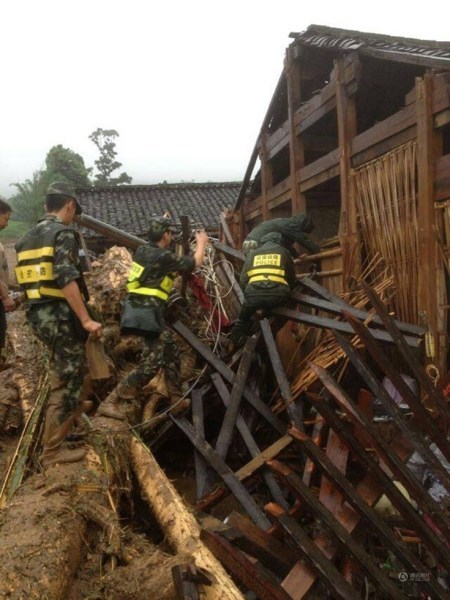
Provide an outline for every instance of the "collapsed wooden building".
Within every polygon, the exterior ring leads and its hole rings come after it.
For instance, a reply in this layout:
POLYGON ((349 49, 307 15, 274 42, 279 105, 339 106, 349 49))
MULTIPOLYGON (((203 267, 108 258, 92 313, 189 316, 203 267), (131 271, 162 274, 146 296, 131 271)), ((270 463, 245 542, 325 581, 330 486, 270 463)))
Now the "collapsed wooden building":
MULTIPOLYGON (((268 111, 233 212, 222 216, 221 238, 210 243, 206 268, 181 287, 171 324, 186 361, 183 394, 157 414, 145 412, 135 427, 113 426, 101 440, 97 430, 90 441, 96 464, 91 456, 79 479, 58 481, 58 466, 45 477, 36 473, 16 489, 23 464, 13 461, 1 491, 1 502, 9 502, 0 522, 0 545, 6 559, 0 567, 0 592, 19 599, 25 581, 42 597, 65 598, 84 554, 97 555, 104 570, 94 591, 112 598, 146 598, 145 577, 131 585, 136 574, 121 524, 131 495, 131 474, 117 473, 118 456, 127 458, 174 554, 163 568, 172 570, 173 584, 162 598, 260 599, 343 598, 447 598, 450 585, 450 455, 445 343, 447 240, 450 98, 446 71, 450 58, 450 45, 399 39, 312 26, 289 45, 284 69, 268 111), (291 293, 291 304, 256 322, 244 348, 230 354, 226 349, 226 329, 237 316, 243 296, 236 279, 242 263, 241 243, 249 229, 260 221, 303 211, 313 215, 322 253, 298 261, 298 288, 291 293), (42 503, 52 498, 101 531, 100 542, 86 541, 86 525, 75 535, 70 522, 58 540, 58 557, 64 568, 64 579, 52 565, 53 555, 34 563, 40 552, 30 540, 16 547, 14 510, 26 504, 27 485, 42 503), (168 478, 195 480, 191 515, 168 478), (130 577, 129 595, 119 593, 118 580, 130 577), (261 169, 252 178, 259 155, 261 169)), ((126 370, 125 354, 136 360, 133 348, 117 341, 118 307, 131 257, 113 247, 87 277, 111 333, 105 347, 120 372, 126 370)), ((33 509, 21 525, 37 527, 44 509, 33 509)), ((143 241, 136 230, 124 244, 133 249, 143 241)), ((186 252, 191 226, 186 226, 181 246, 186 252)), ((111 222, 106 209, 104 221, 126 230, 124 221, 111 222)), ((61 529, 59 511, 52 530, 61 529)))
POLYGON ((444 375, 447 369, 448 250, 450 178, 450 45, 446 42, 429 42, 311 25, 304 33, 291 33, 293 40, 286 51, 285 64, 263 122, 230 224, 235 239, 242 241, 248 231, 260 221, 305 211, 315 220, 317 239, 338 237, 321 255, 310 259, 326 287, 335 291, 348 291, 366 263, 381 258, 380 268, 388 268, 394 279, 395 291, 389 305, 399 318, 427 326, 432 337, 434 349, 433 361, 444 375))

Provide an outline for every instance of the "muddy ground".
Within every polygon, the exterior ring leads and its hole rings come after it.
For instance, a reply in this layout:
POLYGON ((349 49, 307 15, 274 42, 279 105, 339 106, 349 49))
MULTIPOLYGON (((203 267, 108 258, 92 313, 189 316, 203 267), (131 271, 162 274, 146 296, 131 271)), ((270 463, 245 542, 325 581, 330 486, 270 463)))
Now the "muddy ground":
MULTIPOLYGON (((0 513, 0 597, 15 599, 35 598, 100 599, 171 599, 176 597, 170 568, 184 559, 173 555, 147 504, 142 499, 138 485, 129 469, 125 486, 106 473, 94 443, 89 446, 96 466, 83 463, 56 466, 43 473, 38 460, 40 449, 36 442, 39 436, 39 425, 35 430, 21 484, 9 499, 3 495, 0 513)), ((8 363, 0 375, 0 482, 4 482, 19 443, 24 426, 32 412, 41 391, 48 368, 47 357, 42 347, 31 334, 26 324, 24 310, 21 306, 16 312, 8 315, 8 363)), ((109 344, 117 368, 110 379, 93 388, 94 399, 100 402, 129 368, 139 353, 139 343, 131 339, 122 345, 114 329, 114 313, 118 304, 106 287, 118 288, 126 270, 116 254, 117 270, 109 269, 107 286, 100 271, 95 279, 95 293, 106 308, 105 312, 110 332, 109 344)), ((158 451, 158 459, 169 468, 170 478, 180 482, 181 493, 188 499, 194 500, 195 493, 190 468, 175 459, 173 444, 169 443, 158 451)))

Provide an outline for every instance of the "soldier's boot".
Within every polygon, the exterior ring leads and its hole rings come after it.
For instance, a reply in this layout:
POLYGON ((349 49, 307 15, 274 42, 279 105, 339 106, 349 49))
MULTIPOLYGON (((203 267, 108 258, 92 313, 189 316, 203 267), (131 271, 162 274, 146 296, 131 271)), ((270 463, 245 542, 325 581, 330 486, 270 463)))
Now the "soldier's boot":
POLYGON ((82 415, 91 411, 94 407, 95 403, 89 399, 92 386, 92 380, 89 374, 87 375, 84 380, 82 389, 80 395, 78 406, 73 416, 74 422, 74 429, 67 437, 67 441, 79 441, 87 435, 89 431, 89 425, 86 421, 82 419, 82 415))
POLYGON ((58 463, 71 463, 80 461, 86 456, 86 450, 82 448, 72 449, 63 447, 62 444, 66 437, 73 427, 73 419, 72 417, 61 423, 57 420, 50 421, 46 420, 43 442, 43 451, 40 457, 41 463, 44 469, 58 463))
POLYGON ((97 416, 103 416, 119 420, 127 420, 127 401, 134 400, 137 394, 137 389, 127 386, 122 386, 118 385, 107 397, 100 405, 97 411, 97 416))
POLYGON ((73 427, 73 415, 65 419, 61 419, 63 412, 65 387, 64 382, 54 375, 52 375, 50 383, 50 394, 49 401, 46 413, 43 437, 43 450, 40 457, 40 461, 45 469, 56 463, 68 463, 77 462, 83 459, 86 453, 85 449, 78 449, 72 450, 61 446, 73 427))

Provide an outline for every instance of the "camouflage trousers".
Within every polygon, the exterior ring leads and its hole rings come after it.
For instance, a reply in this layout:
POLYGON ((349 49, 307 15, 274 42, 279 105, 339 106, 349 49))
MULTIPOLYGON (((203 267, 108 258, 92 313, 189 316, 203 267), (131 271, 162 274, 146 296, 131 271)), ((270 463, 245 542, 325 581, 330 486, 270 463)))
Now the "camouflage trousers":
POLYGON ((124 389, 128 387, 140 390, 158 373, 161 368, 164 369, 167 381, 176 388, 179 388, 180 382, 180 351, 170 330, 166 329, 158 337, 152 338, 143 338, 144 345, 139 364, 120 384, 120 388, 124 389))
POLYGON ((64 302, 58 301, 32 305, 27 310, 27 320, 35 335, 42 341, 49 351, 50 372, 52 377, 49 404, 58 405, 58 419, 62 423, 73 414, 78 406, 80 395, 87 370, 85 359, 85 344, 78 340, 74 332, 69 305, 64 302))
POLYGON ((281 285, 271 289, 258 288, 253 285, 248 285, 244 291, 245 298, 237 319, 230 333, 230 339, 235 349, 244 345, 247 337, 252 331, 255 325, 254 316, 256 311, 261 310, 265 313, 274 308, 284 305, 288 301, 290 290, 287 286, 281 285))

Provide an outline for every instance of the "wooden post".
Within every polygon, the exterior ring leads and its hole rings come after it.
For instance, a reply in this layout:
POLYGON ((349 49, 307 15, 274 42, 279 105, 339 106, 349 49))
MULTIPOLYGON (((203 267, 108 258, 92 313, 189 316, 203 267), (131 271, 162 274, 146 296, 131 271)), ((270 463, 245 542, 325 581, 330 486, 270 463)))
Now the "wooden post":
POLYGON ((305 166, 303 142, 301 138, 297 137, 295 129, 295 110, 300 99, 301 86, 300 69, 300 63, 294 59, 292 46, 286 50, 285 69, 287 84, 288 116, 290 132, 290 142, 289 146, 290 152, 290 174, 291 184, 292 214, 297 214, 306 210, 306 201, 305 196, 299 192, 298 170, 305 166))
POLYGON ((434 343, 435 357, 428 357, 428 361, 436 364, 442 374, 446 369, 446 310, 439 307, 446 304, 445 295, 445 289, 443 268, 435 232, 436 222, 434 203, 434 164, 438 154, 441 137, 433 130, 432 101, 432 75, 426 75, 422 78, 416 78, 417 137, 418 201, 419 243, 418 259, 419 263, 418 276, 418 308, 428 326, 434 343))
POLYGON ((358 244, 357 215, 355 196, 351 178, 351 141, 357 134, 355 99, 349 96, 345 87, 343 62, 339 59, 335 64, 336 79, 337 83, 336 88, 337 117, 338 129, 340 173, 341 213, 339 235, 341 243, 343 260, 343 279, 344 289, 346 289, 349 277, 356 277, 360 274, 361 266, 358 244))
POLYGON ((261 134, 261 150, 260 154, 261 170, 261 189, 262 187, 261 203, 262 215, 264 221, 270 218, 270 213, 268 207, 268 192, 273 186, 273 175, 272 166, 267 157, 267 135, 264 130, 261 134))

